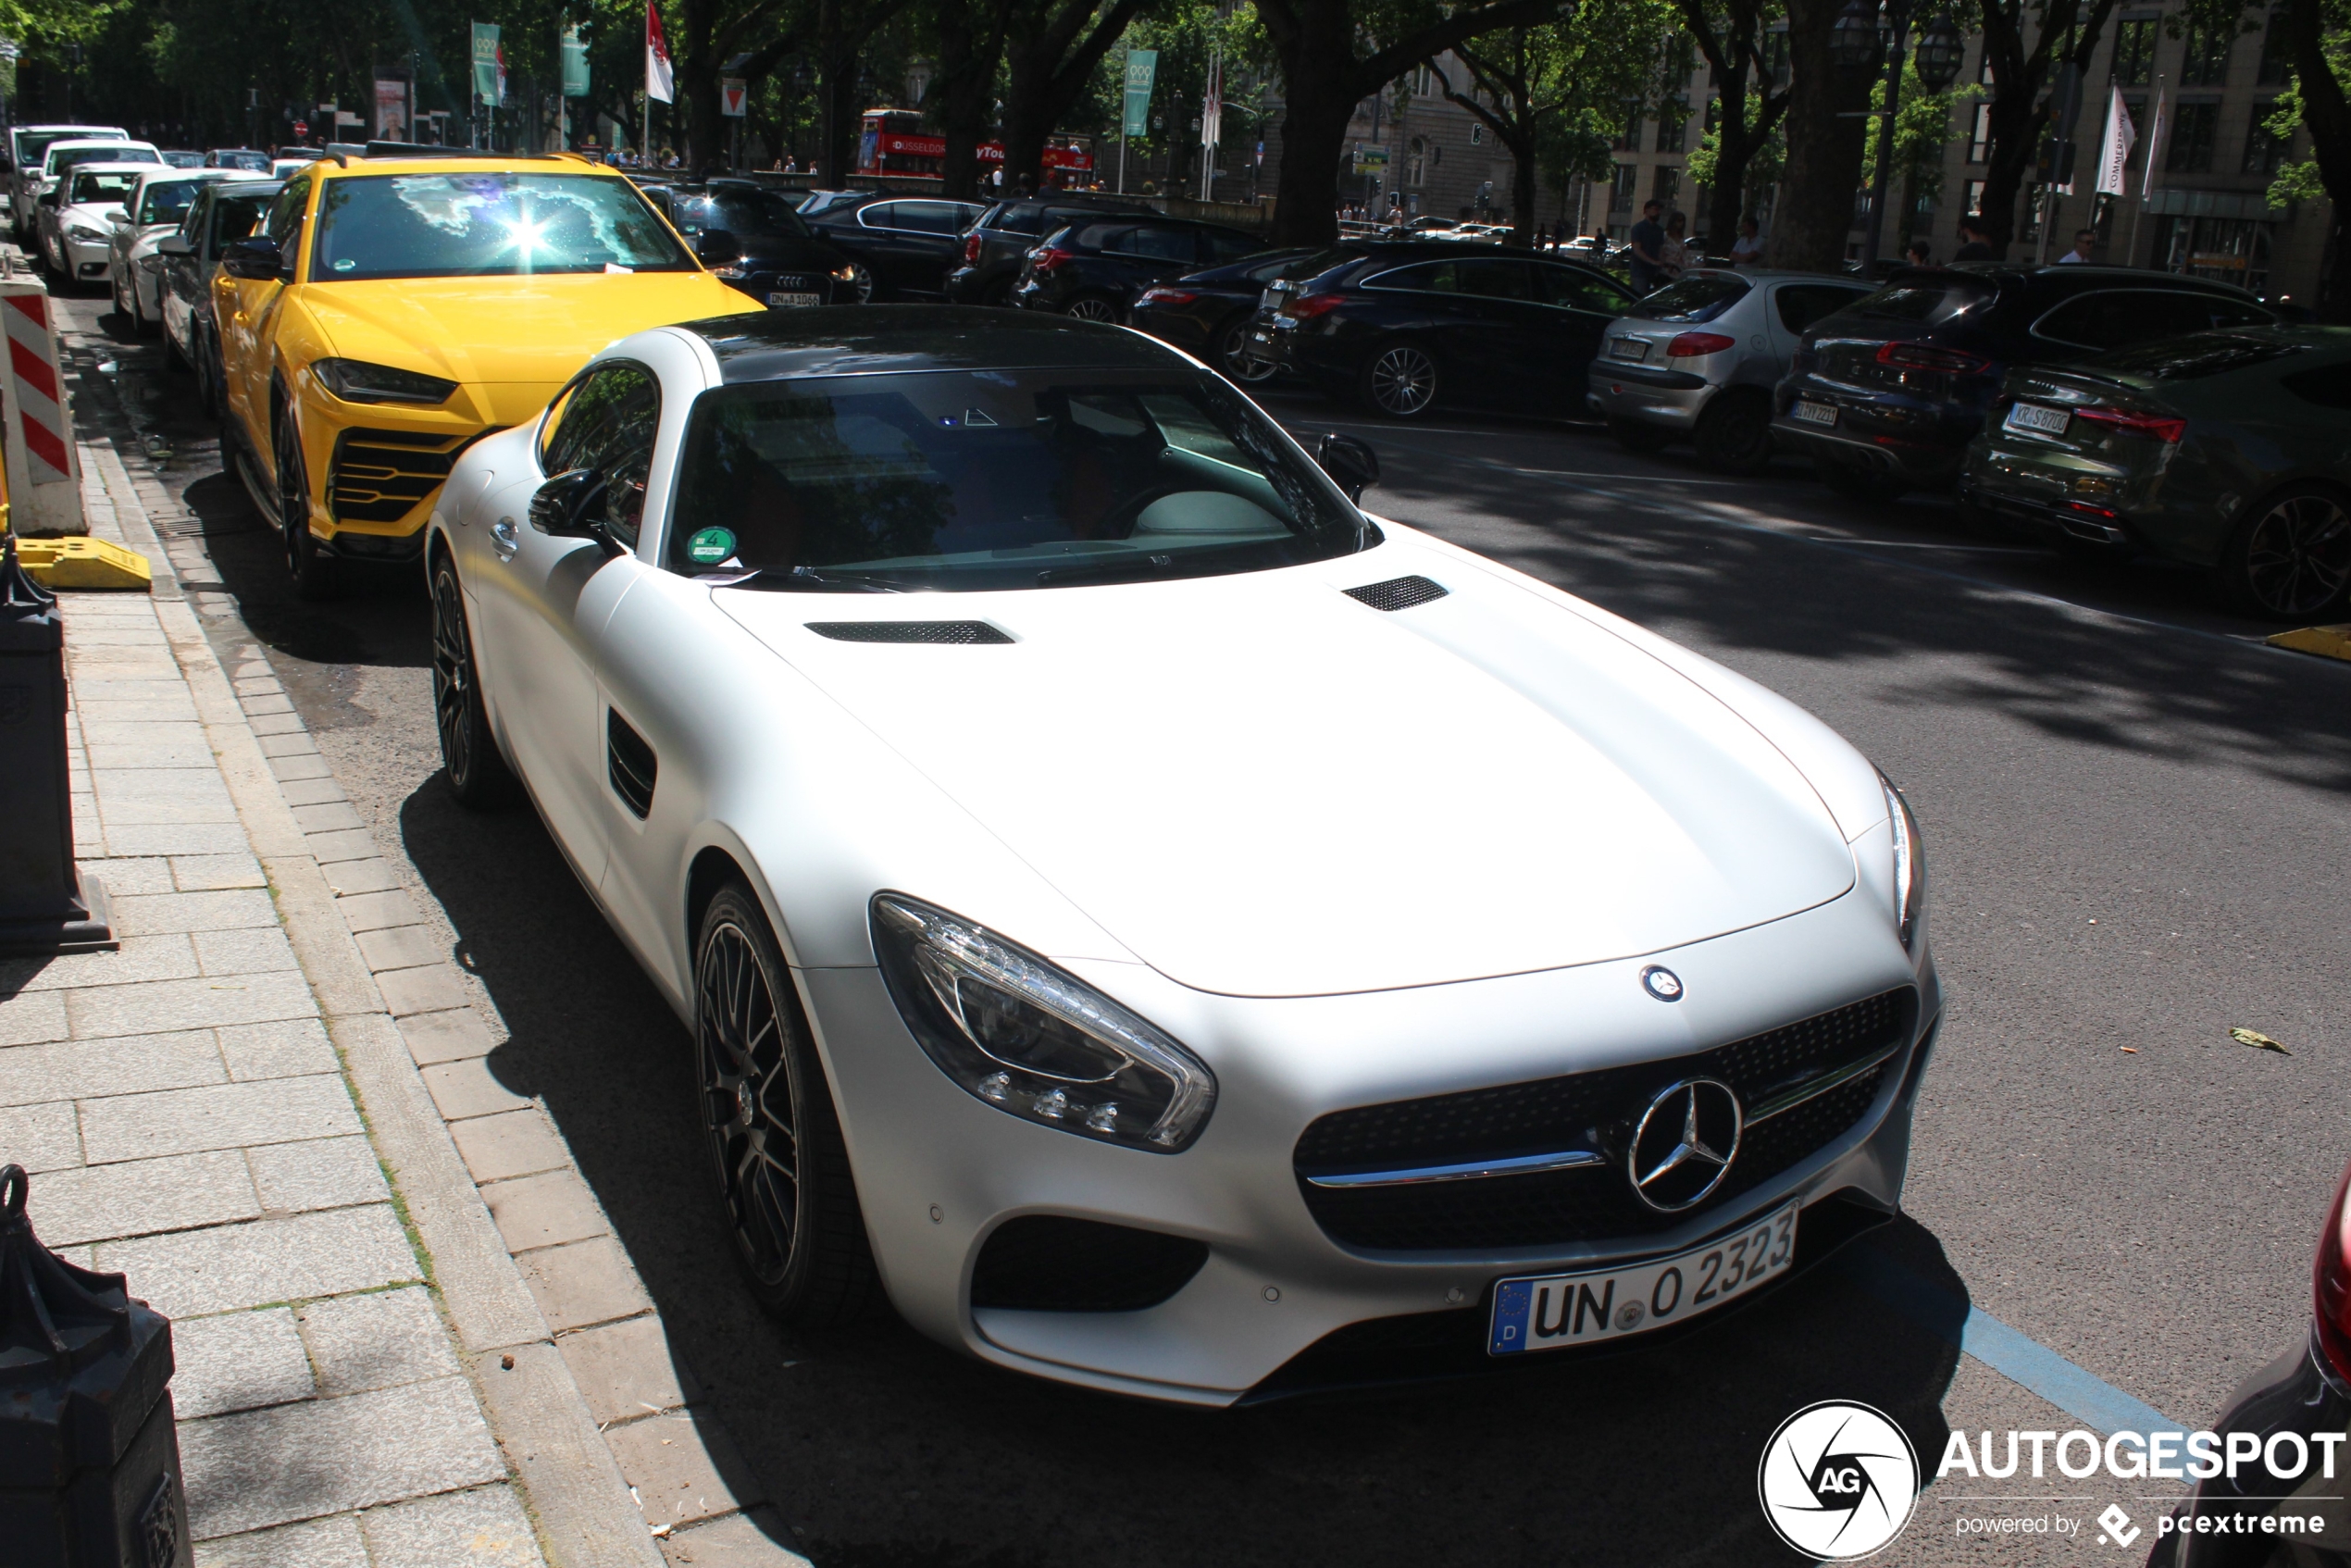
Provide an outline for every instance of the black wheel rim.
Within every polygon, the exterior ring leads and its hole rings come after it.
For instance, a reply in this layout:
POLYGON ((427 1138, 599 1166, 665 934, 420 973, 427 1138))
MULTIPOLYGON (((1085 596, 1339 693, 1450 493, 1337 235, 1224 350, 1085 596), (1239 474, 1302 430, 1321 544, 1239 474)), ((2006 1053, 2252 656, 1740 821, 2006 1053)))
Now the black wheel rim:
POLYGON ((1081 298, 1069 305, 1067 315, 1079 319, 1106 321, 1112 319, 1114 314, 1107 302, 1090 298, 1081 298))
POLYGON ((433 591, 433 683, 436 723, 445 766, 454 784, 462 789, 470 783, 472 772, 471 738, 469 706, 473 699, 473 668, 462 603, 454 574, 445 566, 435 574, 433 591))
POLYGON ((1227 372, 1234 380, 1248 383, 1261 382, 1275 374, 1275 367, 1269 361, 1250 355, 1250 324, 1245 320, 1227 330, 1222 354, 1227 372))
POLYGON ((1752 465, 1762 460, 1769 451, 1768 420, 1760 413, 1748 407, 1724 412, 1717 442, 1717 450, 1725 461, 1741 466, 1752 465))
POLYGON ((852 286, 859 304, 870 303, 875 286, 873 278, 869 271, 859 264, 852 264, 851 279, 852 286))
POLYGON ((748 935, 731 921, 716 926, 704 943, 698 977, 698 1048, 704 1126, 737 1247, 754 1276, 764 1284, 777 1284, 789 1265, 798 1233, 798 1158, 795 1109, 786 1059, 788 1041, 769 980, 748 935))
POLYGON ((2247 540, 2245 576, 2255 600, 2265 609, 2284 617, 2313 613, 2335 599, 2351 577, 2351 519, 2338 503, 2324 495, 2305 494, 2279 500, 2255 525, 2247 540))
POLYGON ((288 570, 297 578, 303 573, 308 541, 307 492, 301 467, 299 442, 290 416, 279 426, 276 460, 280 510, 288 570))
POLYGON ((1374 364, 1370 379, 1374 401, 1384 411, 1393 415, 1417 415, 1432 402, 1435 387, 1435 368, 1428 357, 1416 349, 1399 346, 1385 352, 1374 364))

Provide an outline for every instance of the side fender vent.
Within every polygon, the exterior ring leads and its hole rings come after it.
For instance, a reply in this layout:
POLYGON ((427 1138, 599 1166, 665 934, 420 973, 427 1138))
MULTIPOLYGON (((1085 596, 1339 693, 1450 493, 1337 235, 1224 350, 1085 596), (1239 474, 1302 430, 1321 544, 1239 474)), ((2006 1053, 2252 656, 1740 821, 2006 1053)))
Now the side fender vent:
POLYGON ((615 711, 607 709, 608 776, 612 787, 634 815, 641 820, 648 816, 654 793, 658 767, 656 754, 645 740, 615 711))
POLYGON ((988 622, 961 620, 915 620, 912 621, 867 621, 805 623, 809 630, 827 639, 856 642, 914 644, 1010 644, 1015 640, 988 622))
POLYGON ((1350 596, 1377 610, 1391 612, 1411 608, 1448 595, 1449 590, 1424 576, 1412 575, 1342 591, 1350 596))

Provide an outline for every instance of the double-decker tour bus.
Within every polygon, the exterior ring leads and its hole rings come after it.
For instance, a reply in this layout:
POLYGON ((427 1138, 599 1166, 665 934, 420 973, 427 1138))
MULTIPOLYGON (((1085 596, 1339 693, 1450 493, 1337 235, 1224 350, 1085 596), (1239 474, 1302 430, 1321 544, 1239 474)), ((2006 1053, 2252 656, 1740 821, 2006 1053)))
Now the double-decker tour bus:
MULTIPOLYGON (((919 114, 907 109, 874 108, 863 114, 856 172, 864 176, 884 175, 939 176, 945 150, 944 138, 922 131, 919 114)), ((1055 135, 1050 139, 1042 158, 1045 169, 1053 182, 1067 185, 1087 184, 1092 178, 1095 163, 1087 137, 1055 135)), ((981 144, 976 151, 981 164, 1001 167, 1005 153, 1000 141, 981 144)))

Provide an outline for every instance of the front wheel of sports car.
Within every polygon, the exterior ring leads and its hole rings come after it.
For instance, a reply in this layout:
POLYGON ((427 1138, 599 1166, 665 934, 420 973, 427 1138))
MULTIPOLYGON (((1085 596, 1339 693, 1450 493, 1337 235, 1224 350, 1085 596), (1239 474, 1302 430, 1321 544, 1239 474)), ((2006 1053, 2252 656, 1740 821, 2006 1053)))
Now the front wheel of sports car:
POLYGON ((484 713, 461 590, 453 563, 443 554, 434 561, 431 582, 434 711, 441 750, 452 791, 463 805, 483 810, 504 803, 512 797, 514 779, 499 752, 484 713))
POLYGON ((696 958, 695 1033, 702 1123, 737 1257, 761 1306, 782 1321, 811 1327, 840 1325, 862 1314, 874 1287, 875 1269, 835 1108, 784 963, 756 897, 739 881, 715 894, 702 921, 696 958))
POLYGON ((2272 620, 2316 621, 2342 607, 2351 578, 2351 516, 2343 495, 2323 484, 2297 484, 2278 492, 2248 509, 2233 532, 2219 569, 2224 592, 2239 609, 2272 620))
POLYGON ((274 438, 278 504, 287 566, 300 598, 309 601, 327 599, 333 592, 333 562, 320 554, 309 526, 310 496, 305 463, 292 408, 282 408, 274 438))
POLYGON ((1428 355, 1410 343, 1393 343, 1377 350, 1362 369, 1360 391, 1362 401, 1377 411, 1394 417, 1414 417, 1427 410, 1436 402, 1438 387, 1437 367, 1428 355))

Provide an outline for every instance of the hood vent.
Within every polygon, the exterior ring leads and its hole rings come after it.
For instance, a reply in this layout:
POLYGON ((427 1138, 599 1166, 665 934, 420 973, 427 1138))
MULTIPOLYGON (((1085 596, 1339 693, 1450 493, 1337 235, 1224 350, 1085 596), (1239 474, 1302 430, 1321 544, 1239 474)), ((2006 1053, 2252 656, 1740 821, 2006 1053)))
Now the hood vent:
POLYGON ((1008 644, 1015 641, 990 624, 979 621, 942 620, 876 621, 806 623, 807 629, 828 639, 857 642, 913 644, 1008 644))
POLYGON ((1412 575, 1342 591, 1350 596, 1377 610, 1391 612, 1411 608, 1448 595, 1449 590, 1424 576, 1412 575))

